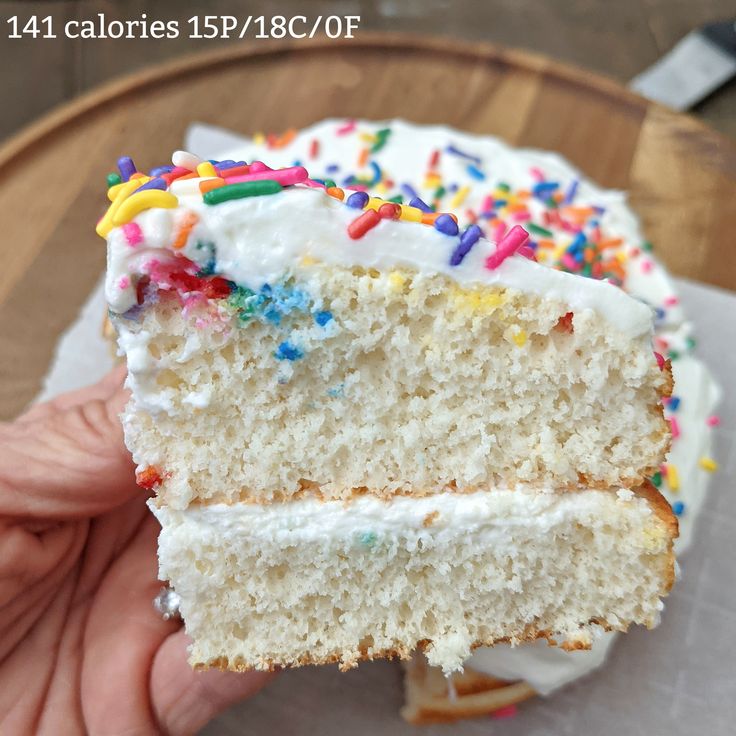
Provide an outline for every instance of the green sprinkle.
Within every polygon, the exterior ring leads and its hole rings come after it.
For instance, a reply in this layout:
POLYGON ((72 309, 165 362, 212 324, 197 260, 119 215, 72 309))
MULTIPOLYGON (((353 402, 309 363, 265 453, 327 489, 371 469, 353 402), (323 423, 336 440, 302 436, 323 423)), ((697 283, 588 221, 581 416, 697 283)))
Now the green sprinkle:
POLYGON ((592 274, 592 269, 591 265, 586 263, 583 267, 581 272, 583 276, 590 277, 592 274))
POLYGON ((208 205, 216 205, 226 201, 255 196, 275 194, 283 189, 282 185, 278 181, 268 179, 226 185, 203 194, 203 201, 208 205))
POLYGON ((662 476, 661 472, 657 472, 651 477, 651 481, 654 486, 658 488, 661 487, 662 481, 662 476))
POLYGON ((641 247, 643 251, 649 252, 653 251, 653 245, 650 241, 647 241, 643 242, 641 247))
POLYGON ((439 186, 435 191, 433 197, 433 199, 441 199, 441 198, 446 192, 446 190, 444 186, 439 186))
POLYGON ((499 184, 498 182, 497 189, 498 189, 505 192, 510 192, 511 188, 509 184, 504 182, 500 182, 499 184))
POLYGON ((551 198, 547 199, 545 203, 547 207, 553 209, 557 209, 559 206, 557 202, 557 201, 550 197, 551 198))
POLYGON ((324 182, 323 182, 326 188, 331 188, 336 186, 336 182, 332 179, 325 179, 324 182))
POLYGON ((376 132, 376 141, 370 149, 371 153, 375 153, 381 150, 386 144, 389 137, 391 133, 391 129, 385 128, 386 129, 381 129, 376 132))
POLYGON ((691 337, 687 337, 685 341, 686 346, 688 350, 693 350, 696 346, 696 340, 691 337))
POLYGON ((107 175, 106 179, 108 188, 116 185, 121 183, 122 181, 120 174, 112 172, 107 175))
POLYGON ((533 233, 543 236, 548 238, 553 236, 552 231, 540 226, 530 222, 527 222, 527 229, 533 233))
POLYGON ((679 351, 671 350, 668 353, 668 358, 673 361, 679 359, 680 355, 679 351))
POLYGON ((392 197, 387 200, 389 202, 400 204, 404 203, 403 202, 403 196, 401 195, 397 195, 393 197, 392 197))

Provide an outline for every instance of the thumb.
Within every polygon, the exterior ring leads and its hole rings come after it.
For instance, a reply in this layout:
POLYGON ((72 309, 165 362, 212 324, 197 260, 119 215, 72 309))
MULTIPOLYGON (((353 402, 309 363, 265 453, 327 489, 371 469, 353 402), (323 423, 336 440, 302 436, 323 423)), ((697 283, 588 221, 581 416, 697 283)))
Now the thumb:
POLYGON ((169 636, 159 649, 153 662, 150 682, 152 707, 158 723, 164 732, 178 736, 195 733, 222 711, 235 703, 253 695, 274 677, 274 673, 262 672, 229 672, 213 669, 202 671, 191 670, 186 658, 186 647, 190 641, 182 629, 169 636))
POLYGON ((140 491, 135 485, 134 465, 124 445, 119 415, 127 400, 127 393, 122 387, 123 371, 117 369, 97 384, 33 408, 28 414, 10 423, 0 424, 0 515, 12 517, 29 517, 43 519, 56 519, 95 516, 118 506, 140 491))

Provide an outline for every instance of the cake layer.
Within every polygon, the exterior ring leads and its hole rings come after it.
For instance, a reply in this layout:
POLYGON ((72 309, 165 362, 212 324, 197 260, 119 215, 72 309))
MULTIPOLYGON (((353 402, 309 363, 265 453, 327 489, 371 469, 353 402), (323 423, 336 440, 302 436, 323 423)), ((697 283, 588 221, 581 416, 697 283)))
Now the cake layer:
POLYGON ((156 468, 162 480, 157 492, 163 502, 182 509, 194 499, 275 501, 311 492, 326 498, 346 498, 357 492, 430 494, 456 488, 464 491, 521 482, 558 487, 636 485, 656 470, 669 441, 659 398, 666 390, 667 374, 658 370, 647 334, 634 338, 620 332, 592 308, 571 312, 570 302, 493 286, 462 288, 445 276, 398 271, 380 272, 313 264, 299 269, 292 280, 253 292, 239 290, 224 299, 181 307, 176 297, 163 295, 133 318, 115 317, 121 346, 127 355, 133 398, 124 417, 127 443, 141 468, 156 468))
POLYGON ((192 640, 192 664, 243 669, 338 661, 344 669, 355 665, 359 659, 391 655, 406 657, 417 646, 425 648, 429 661, 449 672, 460 668, 474 646, 502 641, 518 642, 547 636, 571 648, 587 648, 601 627, 624 630, 632 623, 655 625, 673 578, 672 542, 678 527, 669 507, 654 489, 631 491, 586 490, 560 494, 519 488, 462 494, 446 493, 424 498, 397 497, 387 501, 367 495, 349 502, 307 499, 281 504, 194 505, 183 511, 150 504, 162 525, 159 543, 160 577, 169 580, 181 599, 181 611, 192 640))

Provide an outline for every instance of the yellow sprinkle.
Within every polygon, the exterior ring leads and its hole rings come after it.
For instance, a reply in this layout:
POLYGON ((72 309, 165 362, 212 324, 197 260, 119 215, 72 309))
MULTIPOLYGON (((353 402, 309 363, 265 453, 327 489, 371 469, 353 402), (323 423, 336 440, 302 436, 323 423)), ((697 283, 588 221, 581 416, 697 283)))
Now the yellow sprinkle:
POLYGON ((112 217, 112 222, 113 226, 120 226, 129 222, 137 215, 144 210, 155 208, 174 208, 178 206, 178 201, 177 197, 168 192, 150 189, 133 194, 127 198, 120 205, 112 217))
POLYGON ((676 466, 672 464, 667 464, 667 481, 671 491, 675 492, 679 490, 679 475, 676 466))
POLYGON ((400 205, 401 210, 400 219, 409 221, 414 222, 422 222, 422 211, 418 208, 403 204, 400 205))
POLYGON ((388 277, 389 282, 392 287, 397 290, 401 289, 406 281, 406 278, 401 272, 393 270, 395 271, 391 271, 388 277))
POLYGON ((527 340, 527 335, 525 331, 520 329, 517 333, 512 336, 513 341, 515 342, 518 347, 523 347, 527 340))
POLYGON ((378 182, 380 183, 376 184, 374 188, 378 193, 385 194, 388 192, 388 188, 384 182, 378 182))
POLYGON ((504 295, 495 291, 473 290, 469 290, 456 287, 451 290, 449 295, 453 302, 453 305, 458 312, 467 315, 471 315, 475 313, 489 313, 493 311, 505 301, 504 295))
POLYGON ((718 468, 718 463, 714 460, 706 456, 700 457, 699 463, 701 468, 709 472, 715 472, 718 468))
POLYGON ((213 164, 208 161, 204 161, 197 166, 197 174, 201 177, 217 177, 218 174, 213 165, 213 164))
POLYGON ((559 246, 552 252, 551 261, 555 262, 559 261, 566 250, 566 246, 559 246))
POLYGON ((253 135, 253 143, 256 145, 261 145, 265 143, 266 139, 265 135, 260 132, 258 132, 253 135))
POLYGON ((382 205, 386 203, 386 200, 376 197, 370 197, 368 202, 364 209, 371 209, 377 211, 382 205))
POLYGON ((135 185, 134 189, 151 180, 151 177, 145 176, 141 176, 126 182, 122 182, 111 187, 107 191, 108 198, 111 202, 115 200, 119 192, 130 185, 132 181, 135 185))
POLYGON ((461 206, 467 197, 470 191, 470 186, 463 186, 457 191, 451 200, 449 204, 449 209, 452 210, 457 208, 461 206))
POLYGON ((614 255, 615 258, 621 263, 625 263, 628 258, 628 256, 625 252, 621 251, 617 251, 614 255))
POLYGON ((424 188, 434 188, 438 186, 441 182, 441 178, 437 173, 431 172, 426 175, 424 183, 424 188))
POLYGON ((301 265, 307 267, 305 266, 310 266, 314 265, 318 263, 317 259, 316 259, 310 255, 304 255, 301 259, 301 265))
POLYGON ((370 143, 374 143, 377 139, 375 135, 366 132, 362 132, 359 136, 362 141, 370 143))
POLYGON ((105 214, 96 226, 96 233, 105 239, 114 226, 113 218, 122 204, 137 188, 141 186, 141 180, 135 179, 115 186, 117 189, 115 197, 105 214))

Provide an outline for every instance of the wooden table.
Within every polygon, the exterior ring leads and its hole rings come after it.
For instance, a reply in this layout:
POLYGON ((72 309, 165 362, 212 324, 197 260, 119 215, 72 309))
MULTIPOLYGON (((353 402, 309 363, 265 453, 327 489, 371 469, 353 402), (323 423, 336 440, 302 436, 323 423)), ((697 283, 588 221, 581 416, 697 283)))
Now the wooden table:
POLYGON ((556 149, 602 185, 627 189, 661 258, 677 274, 736 289, 736 248, 728 246, 736 229, 736 149, 731 142, 691 117, 675 114, 634 95, 611 81, 532 54, 485 45, 398 35, 383 35, 344 42, 309 42, 232 46, 141 72, 91 92, 27 128, 0 148, 0 208, 4 212, 0 285, 0 417, 14 416, 36 393, 60 331, 72 320, 104 267, 104 246, 94 233, 94 224, 105 204, 104 178, 120 154, 129 152, 143 169, 159 163, 180 144, 188 124, 197 119, 249 133, 300 127, 328 115, 376 118, 401 116, 420 123, 441 122, 476 132, 500 135, 514 144, 556 149))

